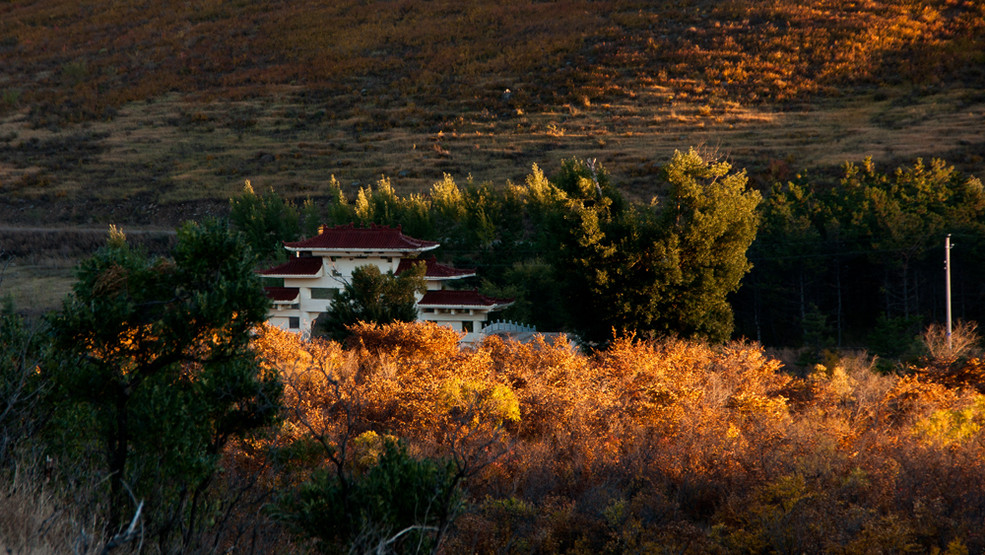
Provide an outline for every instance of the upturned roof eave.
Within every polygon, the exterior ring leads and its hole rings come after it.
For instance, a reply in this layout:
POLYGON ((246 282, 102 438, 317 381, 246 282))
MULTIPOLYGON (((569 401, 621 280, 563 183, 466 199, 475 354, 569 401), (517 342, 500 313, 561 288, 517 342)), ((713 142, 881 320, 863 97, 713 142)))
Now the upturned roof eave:
POLYGON ((419 253, 439 248, 438 244, 419 247, 398 247, 394 248, 376 247, 363 248, 359 247, 293 247, 285 244, 284 248, 289 251, 296 252, 327 253, 356 254, 373 254, 378 253, 382 254, 397 253, 419 253))
POLYGON ((461 304, 457 305, 448 304, 428 303, 424 304, 418 303, 418 307, 437 308, 455 310, 472 310, 483 309, 491 311, 498 310, 508 307, 514 303, 512 301, 505 303, 498 303, 487 305, 475 305, 477 304, 465 305, 461 304))
POLYGON ((300 291, 298 288, 290 287, 265 287, 264 290, 265 295, 275 304, 292 304, 298 302, 300 298, 300 291), (288 297, 287 295, 293 293, 293 296, 288 297))
POLYGON ((425 275, 424 278, 427 281, 442 281, 472 277, 478 275, 474 272, 471 273, 458 275, 440 276, 442 275, 425 275))
POLYGON ((259 274, 263 277, 270 278, 300 279, 318 279, 324 276, 324 272, 320 270, 313 274, 287 274, 263 273, 259 274))

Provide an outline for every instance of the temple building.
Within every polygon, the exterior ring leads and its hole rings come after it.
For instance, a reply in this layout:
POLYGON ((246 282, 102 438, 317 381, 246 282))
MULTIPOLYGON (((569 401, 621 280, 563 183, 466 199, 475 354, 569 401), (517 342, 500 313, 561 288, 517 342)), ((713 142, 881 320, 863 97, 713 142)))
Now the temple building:
POLYGON ((376 265, 382 273, 393 272, 396 276, 418 262, 424 262, 426 266, 425 280, 428 290, 418 298, 418 321, 431 321, 464 333, 463 341, 472 342, 480 339, 490 313, 508 307, 513 300, 492 298, 471 290, 454 290, 445 288, 451 282, 476 275, 474 269, 458 269, 438 263, 434 256, 422 256, 440 245, 436 242, 416 239, 403 234, 400 227, 374 226, 363 228, 350 224, 329 228, 323 226, 315 237, 283 244, 290 253, 288 262, 259 272, 262 277, 283 279, 283 287, 265 287, 267 295, 274 302, 267 320, 272 324, 290 331, 310 335, 314 321, 330 309, 333 297, 351 280, 353 271, 360 266, 376 265))

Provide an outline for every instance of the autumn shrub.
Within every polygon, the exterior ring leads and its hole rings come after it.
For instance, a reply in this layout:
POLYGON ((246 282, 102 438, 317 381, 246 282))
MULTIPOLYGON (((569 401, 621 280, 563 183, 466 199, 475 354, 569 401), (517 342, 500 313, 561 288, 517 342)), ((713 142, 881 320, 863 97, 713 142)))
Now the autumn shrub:
POLYGON ((754 344, 740 342, 718 345, 674 339, 644 340, 630 336, 614 338, 607 349, 587 355, 563 339, 551 342, 541 337, 525 343, 493 336, 473 347, 461 347, 454 332, 419 323, 359 327, 349 345, 301 338, 269 327, 254 340, 286 379, 288 409, 272 451, 294 460, 292 479, 273 478, 292 492, 316 476, 364 476, 381 451, 365 438, 394 436, 412 460, 446 461, 459 480, 463 501, 440 545, 448 552, 637 552, 672 548, 683 553, 782 552, 974 551, 985 546, 985 539, 973 523, 985 508, 985 490, 980 486, 985 400, 974 388, 934 381, 917 372, 882 374, 867 353, 832 354, 808 371, 794 375, 754 344))
POLYGON ((458 353, 459 334, 449 328, 430 323, 409 326, 399 323, 379 326, 369 323, 360 323, 352 327, 353 337, 350 343, 373 353, 392 353, 409 358, 441 359, 458 353))
POLYGON ((921 336, 921 342, 926 351, 924 363, 930 366, 941 368, 950 366, 961 359, 971 357, 980 353, 980 338, 977 332, 977 323, 973 322, 959 321, 951 328, 949 336, 946 325, 940 324, 933 324, 927 327, 921 336))

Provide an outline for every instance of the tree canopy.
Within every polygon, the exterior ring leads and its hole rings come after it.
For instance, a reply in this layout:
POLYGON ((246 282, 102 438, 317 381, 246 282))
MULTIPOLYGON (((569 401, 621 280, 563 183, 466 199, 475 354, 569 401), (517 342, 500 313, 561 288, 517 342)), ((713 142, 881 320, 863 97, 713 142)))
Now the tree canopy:
POLYGON ((348 327, 359 322, 367 322, 381 324, 389 324, 395 322, 411 322, 417 318, 416 294, 424 292, 426 288, 424 280, 425 267, 422 262, 397 275, 391 271, 383 274, 376 265, 361 266, 354 270, 351 279, 334 298, 329 311, 319 319, 315 330, 337 340, 345 339, 349 334, 348 327))
POLYGON ((982 240, 985 236, 985 192, 979 179, 961 174, 942 160, 920 161, 885 172, 868 158, 859 163, 846 163, 834 184, 811 176, 800 176, 792 182, 774 184, 762 209, 762 230, 750 253, 757 265, 739 299, 739 310, 745 316, 739 327, 751 337, 770 344, 793 345, 808 341, 823 347, 865 345, 884 357, 897 357, 911 344, 921 325, 944 317, 944 236, 953 234, 953 282, 955 318, 978 319, 985 315, 980 308, 985 297, 979 273, 985 258, 982 240), (894 346, 882 339, 895 335, 894 346))
POLYGON ((253 271, 254 256, 241 238, 217 222, 183 225, 171 257, 155 259, 129 246, 121 231, 113 233, 107 245, 79 265, 73 293, 51 320, 55 355, 45 370, 52 384, 52 404, 59 412, 51 433, 63 435, 66 454, 85 459, 105 473, 111 485, 107 504, 111 524, 118 527, 139 499, 146 503, 151 532, 165 550, 190 547, 181 542, 195 535, 191 531, 201 523, 204 500, 222 448, 233 437, 245 437, 271 422, 277 412, 281 385, 276 375, 262 370, 249 342, 251 331, 266 318, 268 302, 253 271))

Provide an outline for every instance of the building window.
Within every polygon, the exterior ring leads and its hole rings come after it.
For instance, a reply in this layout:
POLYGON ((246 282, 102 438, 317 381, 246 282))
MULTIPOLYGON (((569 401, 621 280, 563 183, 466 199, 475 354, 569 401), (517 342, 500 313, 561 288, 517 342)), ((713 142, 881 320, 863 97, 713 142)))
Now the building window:
POLYGON ((472 321, 464 321, 462 322, 463 328, 463 330, 468 333, 473 333, 474 329, 472 321))
POLYGON ((334 298, 338 291, 338 289, 334 288, 311 288, 311 299, 330 300, 334 298))
POLYGON ((290 317, 288 318, 289 322, 289 328, 292 329, 299 329, 300 325, 300 318, 298 317, 290 317))

